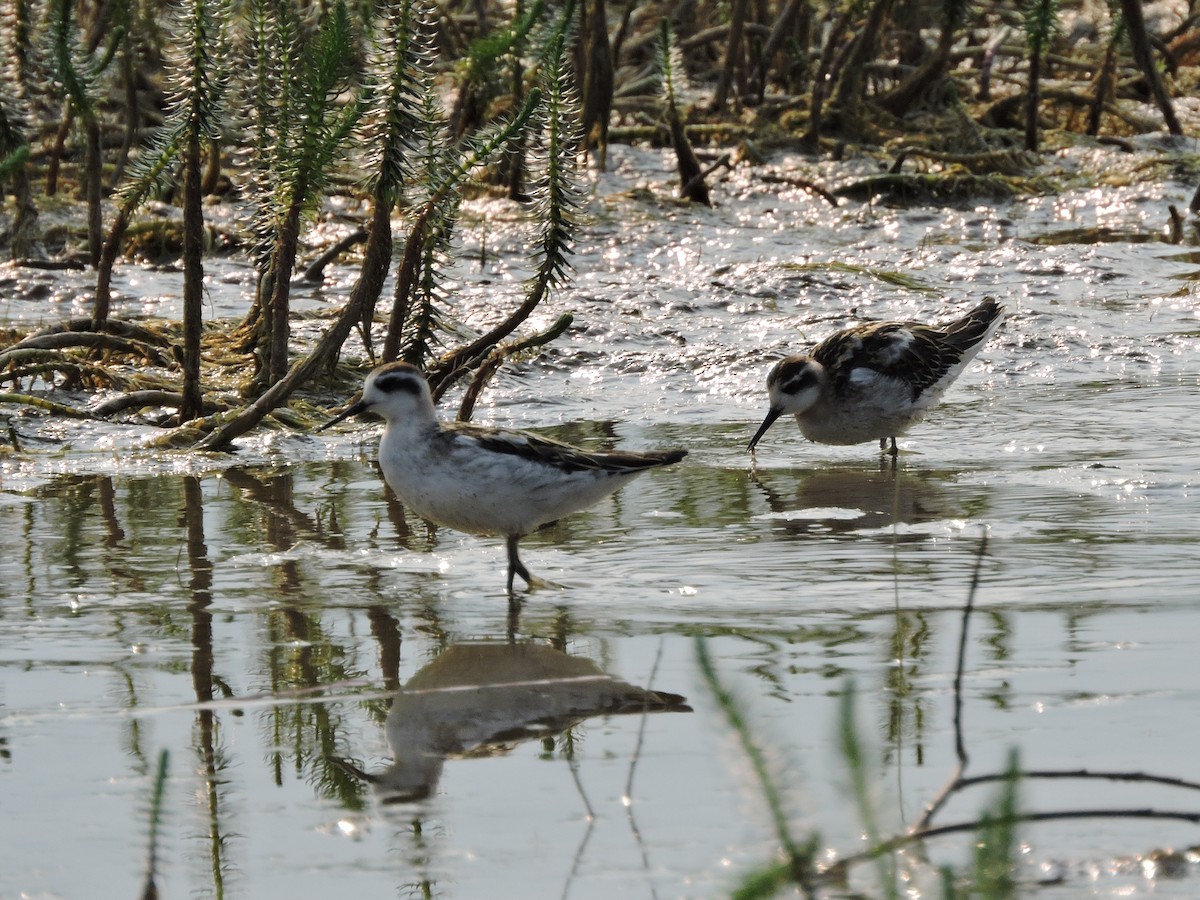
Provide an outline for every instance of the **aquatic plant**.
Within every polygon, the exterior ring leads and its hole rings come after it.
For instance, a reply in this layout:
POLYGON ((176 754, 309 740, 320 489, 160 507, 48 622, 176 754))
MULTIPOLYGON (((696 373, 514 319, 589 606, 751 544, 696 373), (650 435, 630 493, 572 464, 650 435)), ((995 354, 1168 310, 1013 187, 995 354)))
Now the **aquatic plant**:
MULTIPOLYGON (((829 884, 845 885, 851 868, 866 861, 877 863, 877 885, 885 898, 898 898, 900 891, 895 853, 903 847, 939 832, 924 829, 935 810, 927 807, 927 816, 905 834, 892 837, 884 835, 872 795, 867 753, 855 716, 856 687, 851 679, 844 683, 840 697, 837 726, 839 754, 848 778, 845 793, 855 806, 867 845, 866 849, 825 866, 817 863, 820 840, 816 833, 801 845, 793 836, 777 778, 771 775, 765 757, 742 706, 721 680, 702 637, 696 641, 697 661, 703 677, 748 759, 758 783, 784 857, 783 862, 767 865, 745 876, 734 896, 742 900, 772 897, 791 884, 806 897, 817 897, 819 887, 829 884)), ((1007 785, 993 811, 985 811, 971 827, 978 827, 983 846, 977 846, 972 873, 959 876, 947 868, 942 871, 943 896, 948 900, 958 897, 959 883, 965 883, 970 896, 1002 898, 1010 895, 991 892, 996 885, 1011 884, 1016 853, 1015 826, 1020 820, 1015 805, 1015 788, 1018 778, 1014 762, 1007 774, 1007 785)), ((961 730, 961 690, 967 630, 980 580, 980 571, 987 547, 986 534, 980 541, 964 611, 955 684, 954 718, 960 765, 956 778, 961 776, 966 757, 961 730)), ((947 795, 943 793, 935 803, 944 802, 947 795)))
POLYGON ((1169 95, 1163 83, 1154 60, 1150 38, 1147 32, 1141 2, 1137 0, 1120 0, 1123 21, 1128 34, 1133 57, 1147 83, 1151 95, 1163 116, 1164 121, 1170 134, 1177 137, 1183 135, 1183 128, 1176 115, 1169 95))
POLYGON ((997 900, 1017 896, 1017 884, 1014 874, 1014 863, 1020 852, 1016 825, 1020 820, 1018 806, 1018 789, 1020 782, 1019 752, 1014 748, 1009 751, 1008 762, 998 791, 990 808, 985 809, 981 815, 977 834, 973 864, 973 890, 980 895, 997 900))
POLYGON ((1029 79, 1025 110, 1025 149, 1032 151, 1038 151, 1038 118, 1041 84, 1041 69, 1044 56, 1051 42, 1058 32, 1059 0, 1027 0, 1023 22, 1028 53, 1029 79))
MULTIPOLYGON (((277 405, 339 357, 350 331, 360 328, 368 360, 374 363, 381 324, 374 318, 394 247, 403 247, 379 357, 416 359, 437 378, 440 389, 473 378, 473 397, 505 358, 541 346, 568 326, 562 318, 539 336, 514 333, 545 289, 535 287, 478 339, 454 346, 454 304, 441 279, 453 258, 458 206, 475 190, 501 183, 553 232, 558 201, 543 189, 545 103, 576 105, 576 99, 547 87, 545 53, 561 30, 563 83, 581 95, 579 143, 604 161, 607 140, 671 141, 683 197, 711 204, 709 174, 738 154, 754 165, 760 147, 789 146, 820 152, 892 153, 892 172, 839 188, 842 198, 942 204, 1054 187, 1027 174, 1037 159, 1002 147, 1010 128, 1035 127, 1130 133, 1159 127, 1118 95, 1116 85, 1143 83, 1176 134, 1169 96, 1177 82, 1162 79, 1138 4, 1111 0, 1109 38, 1065 47, 1054 40, 1053 0, 985 4, 948 0, 918 8, 888 0, 698 4, 669 8, 669 22, 642 6, 594 1, 562 5, 530 0, 464 15, 454 6, 391 1, 377 9, 336 3, 304 9, 276 0, 248 0, 227 32, 240 52, 230 52, 219 35, 156 27, 153 3, 116 0, 87 19, 74 4, 53 0, 39 19, 25 0, 0 0, 6 67, 0 87, 5 133, 0 162, 17 199, 7 252, 17 258, 50 254, 46 265, 78 265, 77 228, 54 229, 49 248, 37 240, 35 186, 44 175, 47 193, 83 184, 87 259, 98 268, 89 326, 71 322, 72 348, 101 346, 83 333, 109 330, 112 266, 129 249, 133 218, 152 196, 183 206, 185 228, 165 227, 183 242, 186 310, 179 323, 157 323, 181 365, 145 377, 144 390, 175 393, 185 421, 199 415, 198 310, 201 211, 190 172, 200 171, 199 193, 212 190, 228 165, 228 206, 243 214, 246 198, 256 209, 247 235, 234 230, 231 243, 251 247, 260 282, 241 323, 213 323, 212 341, 231 353, 205 377, 238 378, 241 394, 277 405), (297 347, 291 336, 290 290, 306 227, 332 189, 369 202, 370 213, 312 266, 312 277, 347 248, 364 242, 362 268, 348 302, 315 347, 297 347), (189 64, 173 70, 164 95, 156 68, 168 45, 177 47, 215 97, 225 77, 245 96, 248 115, 221 128, 207 110, 191 120, 199 145, 177 132, 190 100, 179 89, 189 64), (1060 82, 1080 71, 1081 92, 1054 85, 1037 104, 1042 59, 1053 59, 1060 82), (101 229, 102 174, 111 173, 115 203, 106 235, 101 229), (1039 52, 1016 50, 1004 35, 1024 20, 1039 52), (696 152, 700 141, 726 144, 713 165, 696 152), (100 132, 120 138, 122 149, 102 158, 100 132), (163 122, 139 148, 132 143, 160 113, 163 122), (396 209, 406 211, 404 234, 391 234, 396 209), (392 21, 410 15, 419 42, 392 21), (899 172, 903 160, 918 160, 921 172, 899 172), (388 67, 405 82, 397 94, 388 67), (440 94, 455 98, 447 115, 440 94)), ((122 381, 74 358, 64 343, 58 372, 82 374, 88 386, 122 381)), ((1185 22, 1167 41, 1194 37, 1194 23, 1185 22)), ((224 4, 209 1, 206 14, 220 18, 224 4)), ((205 435, 228 423, 199 422, 205 435)))
POLYGON ((111 292, 111 274, 133 215, 147 199, 182 181, 183 193, 183 315, 182 389, 179 412, 181 422, 201 415, 200 344, 202 326, 203 276, 202 260, 204 219, 201 200, 202 147, 218 138, 224 115, 223 101, 226 84, 220 70, 227 52, 226 30, 230 11, 225 0, 191 0, 178 21, 179 57, 171 71, 172 84, 167 117, 134 162, 117 195, 121 201, 98 260, 91 329, 98 332, 107 329, 111 292))
POLYGON ((565 41, 571 13, 569 5, 556 32, 551 36, 539 64, 540 91, 544 101, 536 112, 540 127, 530 131, 523 143, 531 159, 530 214, 537 227, 534 257, 537 269, 527 284, 523 303, 498 326, 440 360, 434 371, 435 387, 439 394, 466 371, 466 363, 485 352, 460 405, 458 418, 469 419, 477 396, 497 369, 507 359, 552 341, 568 329, 573 317, 564 314, 545 332, 516 342, 500 344, 532 314, 549 293, 567 283, 581 200, 577 172, 577 156, 580 146, 580 122, 578 105, 565 60, 565 41))
POLYGON ((120 117, 122 128, 122 138, 109 182, 110 187, 120 183, 130 154, 140 138, 141 116, 137 87, 138 69, 142 52, 139 46, 145 42, 144 36, 137 34, 136 7, 134 0, 115 0, 106 9, 107 26, 112 36, 109 52, 112 56, 115 72, 115 80, 120 82, 122 94, 122 105, 120 117))
POLYGON ((151 794, 149 810, 149 833, 146 872, 141 896, 142 900, 155 900, 159 896, 157 884, 159 873, 159 850, 161 832, 164 815, 164 797, 169 761, 169 750, 163 749, 159 755, 151 794))
POLYGON ((566 34, 573 12, 570 3, 545 37, 537 68, 540 87, 530 92, 515 118, 487 130, 471 142, 469 152, 450 163, 436 129, 427 132, 424 160, 426 198, 416 211, 397 276, 397 288, 383 352, 384 361, 398 357, 426 369, 436 398, 469 371, 528 318, 552 288, 563 282, 573 234, 577 201, 574 156, 578 143, 578 108, 567 84, 564 59, 566 34), (525 146, 541 175, 531 173, 532 216, 540 227, 536 272, 528 285, 523 303, 501 322, 464 346, 440 353, 439 336, 443 297, 440 287, 440 275, 469 173, 517 142, 525 146))
POLYGON ((760 747, 743 712, 743 706, 720 679, 704 639, 699 637, 696 642, 697 663, 706 683, 749 760, 756 780, 768 809, 777 839, 783 847, 785 858, 782 863, 750 876, 734 895, 741 900, 772 896, 787 883, 797 884, 808 898, 814 895, 817 868, 815 858, 820 839, 814 834, 802 843, 793 837, 781 790, 770 770, 765 753, 760 747))
POLYGON ((21 62, 23 55, 20 50, 23 31, 21 27, 20 10, 0 9, 0 53, 5 61, 0 63, 3 75, 0 79, 0 184, 11 183, 16 203, 9 253, 13 259, 20 259, 28 255, 32 242, 37 210, 34 204, 29 174, 30 153, 27 111, 23 96, 21 62))
POLYGON ((615 57, 608 33, 608 16, 605 0, 585 0, 579 4, 581 24, 578 68, 580 72, 580 123, 582 138, 582 148, 586 151, 596 150, 598 163, 602 171, 607 165, 608 130, 611 117, 615 84, 615 57))
POLYGON ((490 121, 489 109, 508 93, 510 106, 520 101, 520 52, 532 30, 548 13, 545 0, 535 0, 527 6, 522 2, 515 3, 511 23, 492 29, 485 27, 479 37, 470 43, 459 65, 458 91, 449 116, 449 129, 453 142, 464 141, 490 121))
POLYGON ((290 287, 302 224, 315 212, 332 164, 344 150, 363 109, 363 95, 357 91, 347 103, 338 102, 352 87, 355 78, 353 33, 345 0, 337 0, 323 16, 312 38, 304 38, 289 4, 256 0, 257 84, 254 105, 259 182, 255 231, 260 236, 256 252, 261 284, 255 307, 247 323, 255 334, 258 385, 263 388, 280 380, 287 372, 290 334, 290 287))
POLYGON ((894 116, 904 116, 920 101, 929 97, 943 79, 949 67, 952 50, 969 18, 974 5, 972 0, 942 0, 939 7, 940 30, 936 44, 925 60, 880 100, 880 105, 894 116))
MULTIPOLYGON (((496 346, 519 327, 565 275, 575 221, 576 197, 574 158, 577 146, 577 112, 567 86, 563 59, 570 7, 548 34, 538 70, 545 89, 532 90, 516 116, 481 132, 460 155, 452 148, 429 70, 428 26, 419 4, 404 2, 382 28, 375 53, 390 45, 396 54, 377 56, 374 76, 360 102, 367 113, 366 128, 378 141, 372 190, 383 208, 404 194, 412 206, 412 219, 396 274, 396 290, 382 351, 384 361, 402 357, 425 368, 437 395, 476 368, 481 372, 460 413, 468 416, 473 399, 504 359, 553 339, 564 331, 571 319, 562 317, 547 332, 506 345, 496 346), (440 286, 459 206, 475 171, 495 158, 520 135, 535 150, 544 179, 535 183, 533 209, 542 228, 538 267, 522 304, 494 328, 463 346, 443 353, 441 345, 443 295, 440 286)), ((367 335, 370 316, 386 273, 392 238, 388 214, 376 212, 362 273, 346 306, 313 350, 247 408, 203 423, 197 446, 210 449, 224 448, 278 407, 326 361, 335 357, 354 324, 360 321, 367 335)))
POLYGON ((368 149, 366 161, 369 174, 367 185, 372 201, 372 214, 362 267, 343 316, 349 318, 339 340, 329 350, 336 354, 352 323, 359 322, 368 353, 372 352, 370 323, 390 265, 393 242, 391 214, 409 184, 420 182, 422 155, 427 166, 438 166, 441 154, 430 132, 435 133, 440 119, 432 73, 435 55, 431 39, 432 17, 426 4, 405 0, 389 4, 380 11, 366 67, 365 102, 360 130, 363 144, 368 149))
MULTIPOLYGON (((97 108, 98 80, 110 57, 98 57, 81 45, 74 15, 74 5, 68 0, 53 0, 49 6, 46 39, 55 77, 66 104, 66 112, 60 125, 56 151, 60 151, 75 116, 81 121, 85 148, 84 185, 89 262, 94 265, 98 262, 101 248, 101 170, 100 127, 97 108)), ((60 155, 56 152, 47 171, 47 195, 57 192, 57 161, 60 155)))
POLYGON ((681 197, 710 206, 711 202, 701 166, 685 130, 681 113, 679 94, 686 88, 687 78, 682 56, 669 21, 665 18, 661 20, 658 47, 658 71, 660 78, 660 89, 665 106, 664 111, 679 175, 681 197))

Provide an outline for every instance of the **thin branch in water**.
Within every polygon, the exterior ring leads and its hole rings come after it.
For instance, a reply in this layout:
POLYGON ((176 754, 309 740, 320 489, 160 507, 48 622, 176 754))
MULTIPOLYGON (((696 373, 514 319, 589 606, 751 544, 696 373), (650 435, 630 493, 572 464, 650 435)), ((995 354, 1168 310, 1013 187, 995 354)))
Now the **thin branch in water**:
POLYGON ((987 549, 988 529, 984 526, 976 556, 976 560, 966 602, 964 606, 956 663, 953 694, 953 717, 955 737, 955 747, 958 764, 952 776, 938 794, 926 807, 925 811, 912 827, 910 833, 926 828, 933 817, 945 804, 951 795, 961 787, 964 772, 969 761, 964 742, 962 724, 962 686, 970 621, 980 580, 982 564, 987 549))
MULTIPOLYGON (((1154 784, 1193 790, 1200 790, 1200 783, 1171 776, 1161 776, 1150 773, 1117 771, 1093 771, 1085 769, 1075 770, 1045 770, 1023 771, 1020 776, 1024 779, 1092 779, 1154 784)), ((957 787, 960 789, 1003 780, 1008 777, 1002 773, 991 774, 960 778, 957 787)))
POLYGON ((954 711, 955 749, 961 767, 965 768, 968 762, 962 730, 962 684, 968 638, 968 628, 979 584, 983 560, 987 550, 988 532, 984 525, 976 557, 976 563, 973 571, 967 599, 964 607, 954 682, 954 711))
POLYGON ((304 271, 302 277, 305 281, 314 282, 321 282, 324 277, 324 271, 327 266, 345 252, 358 244, 366 242, 368 234, 365 228, 357 228, 337 242, 314 260, 304 271))

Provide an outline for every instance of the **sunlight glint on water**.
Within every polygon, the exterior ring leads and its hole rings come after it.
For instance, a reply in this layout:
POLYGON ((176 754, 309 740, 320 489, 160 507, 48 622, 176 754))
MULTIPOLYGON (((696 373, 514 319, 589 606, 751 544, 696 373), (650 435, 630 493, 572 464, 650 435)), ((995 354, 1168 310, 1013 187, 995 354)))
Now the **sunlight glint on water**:
MULTIPOLYGON (((1194 767, 1200 523, 1194 502, 1200 450, 1196 259, 1154 241, 1168 201, 1186 208, 1189 184, 1093 189, 964 210, 901 210, 826 201, 738 173, 710 211, 616 190, 673 183, 668 155, 617 147, 576 262, 575 282, 539 314, 575 313, 575 328, 540 358, 501 372, 477 411, 481 421, 536 428, 590 447, 688 446, 689 459, 522 543, 530 568, 564 586, 525 597, 516 632, 586 659, 626 683, 686 696, 691 712, 608 716, 472 758, 447 758, 428 799, 388 806, 370 779, 399 761, 387 720, 391 696, 459 644, 507 637, 502 542, 428 527, 387 499, 372 463, 377 426, 318 436, 280 431, 246 438, 237 457, 161 455, 138 448, 152 428, 13 417, 28 451, 0 458, 0 518, 8 550, 0 559, 0 790, 5 798, 0 843, 25 865, 0 870, 0 895, 89 896, 99 870, 114 896, 135 896, 142 870, 150 771, 161 747, 171 750, 163 863, 171 895, 210 892, 218 870, 230 896, 394 895, 432 883, 441 896, 613 895, 724 896, 739 875, 776 857, 774 835, 745 756, 697 672, 694 637, 701 634, 782 779, 797 835, 819 830, 824 845, 845 855, 861 846, 835 745, 837 700, 852 676, 885 830, 903 830, 953 769, 951 693, 961 611, 983 529, 990 541, 968 647, 963 699, 973 772, 993 771, 1015 744, 1026 767, 1123 769, 1189 777, 1194 767), (881 469, 874 447, 815 447, 781 421, 749 459, 744 446, 763 412, 769 364, 861 318, 945 319, 989 293, 1008 305, 1010 320, 926 422, 902 439, 899 470, 881 469)), ((1041 895, 1194 897, 1200 874, 1146 878, 1135 854, 1196 843, 1194 831, 1170 822, 1085 820, 1025 830, 1030 868, 1063 872, 1065 885, 1041 895)), ((519 296, 528 258, 507 207, 493 201, 464 211, 460 320, 478 329, 519 296)), ((1186 806, 1189 800, 1164 789, 1032 782, 1023 795, 1030 808, 1186 806)), ((86 310, 87 279, 57 272, 50 299, 8 291, 0 315, 28 327, 86 310)), ((120 270, 120 314, 178 315, 174 274, 120 270)), ((209 264, 211 314, 240 315, 252 287, 248 268, 209 264)), ((350 273, 341 269, 300 298, 301 312, 328 311, 344 300, 350 273)), ((795 158, 777 164, 834 184, 849 171, 795 158)), ((966 861, 969 839, 931 846, 931 863, 966 861)), ((946 822, 976 815, 985 797, 973 793, 945 812, 946 822)), ((937 875, 914 861, 916 885, 937 875)))

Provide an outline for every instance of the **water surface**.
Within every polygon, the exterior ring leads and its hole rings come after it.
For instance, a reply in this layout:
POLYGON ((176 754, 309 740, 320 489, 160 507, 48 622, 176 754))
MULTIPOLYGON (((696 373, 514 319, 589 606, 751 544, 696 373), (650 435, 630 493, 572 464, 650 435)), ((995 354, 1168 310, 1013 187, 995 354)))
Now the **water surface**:
MULTIPOLYGON (((614 147, 614 171, 598 177, 571 287, 539 313, 541 325, 570 310, 577 325, 541 357, 500 373, 476 420, 537 429, 589 447, 688 447, 685 463, 647 475, 610 501, 523 541, 523 558, 535 573, 562 585, 506 602, 503 543, 429 526, 387 496, 373 464, 377 425, 313 435, 278 430, 246 438, 235 456, 163 454, 142 449, 148 425, 84 425, 5 408, 23 448, 0 457, 0 515, 7 551, 0 559, 0 846, 0 896, 76 897, 137 895, 145 872, 153 775, 161 749, 170 751, 158 860, 163 895, 528 897, 723 896, 748 872, 775 859, 779 846, 747 758, 696 665, 702 636, 782 784, 795 836, 816 832, 832 857, 863 847, 837 743, 837 708, 852 682, 882 830, 902 832, 954 769, 953 683, 963 608, 983 533, 989 538, 968 636, 962 696, 970 773, 998 772, 1014 747, 1024 767, 1193 775, 1200 703, 1197 491, 1200 322, 1193 251, 1164 243, 1167 202, 1186 208, 1193 186, 1167 181, 1109 185, 969 209, 902 209, 825 201, 741 171, 717 189, 713 211, 675 204, 668 156, 614 147), (835 449, 806 443, 789 420, 776 424, 751 460, 744 448, 763 413, 769 363, 861 318, 947 318, 990 294, 1008 305, 1009 320, 928 421, 909 432, 894 472, 869 445, 835 449), (543 710, 497 734, 456 689, 487 677, 444 670, 477 645, 536 644, 634 687, 683 696, 692 711, 543 710), (441 725, 399 715, 417 695, 445 713, 441 725), (399 766, 418 761, 404 776, 427 788, 396 799, 399 766)), ((1038 896, 1196 896, 1195 859, 1165 868, 1150 854, 1200 844, 1194 824, 1105 816, 1025 826, 1022 877, 1038 896)), ((457 285, 463 328, 481 327, 518 301, 526 251, 511 208, 483 202, 468 208, 457 285)), ((1105 782, 1028 781, 1021 789, 1024 808, 1200 810, 1196 791, 1105 782)), ((49 289, 7 294, 0 315, 29 327, 86 310, 87 277, 35 274, 49 289)), ((128 266, 120 270, 121 316, 174 314, 177 274, 128 266)), ((937 840, 903 859, 914 895, 937 896, 937 864, 969 861, 969 838, 937 840)), ((253 281, 235 263, 210 267, 212 315, 243 310, 253 281)), ((300 294, 300 312, 317 317, 343 301, 352 276, 347 267, 300 294)), ((957 798, 938 822, 977 816, 994 790, 982 787, 957 798)), ((773 165, 832 183, 856 172, 794 158, 773 165)), ((1066 178, 1083 162, 1066 155, 1046 165, 1066 178)), ((854 882, 870 892, 875 870, 860 869, 854 882)), ((1147 160, 1175 152, 1149 143, 1147 160)))

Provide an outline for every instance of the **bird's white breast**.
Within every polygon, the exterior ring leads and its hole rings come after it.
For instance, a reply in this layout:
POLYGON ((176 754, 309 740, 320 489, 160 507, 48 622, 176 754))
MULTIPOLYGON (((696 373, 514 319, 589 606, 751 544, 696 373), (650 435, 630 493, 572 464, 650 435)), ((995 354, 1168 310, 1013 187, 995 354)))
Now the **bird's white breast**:
POLYGON ((437 427, 420 431, 389 426, 381 440, 379 458, 386 481, 402 502, 423 517, 455 529, 476 534, 523 535, 568 514, 590 506, 634 477, 634 473, 616 475, 595 471, 565 471, 538 460, 487 449, 470 435, 458 434, 448 438, 438 433, 437 427))
POLYGON ((924 404, 914 404, 909 383, 860 366, 851 371, 846 386, 838 396, 825 399, 796 417, 800 429, 806 438, 819 443, 848 445, 899 435, 924 415, 924 404))

